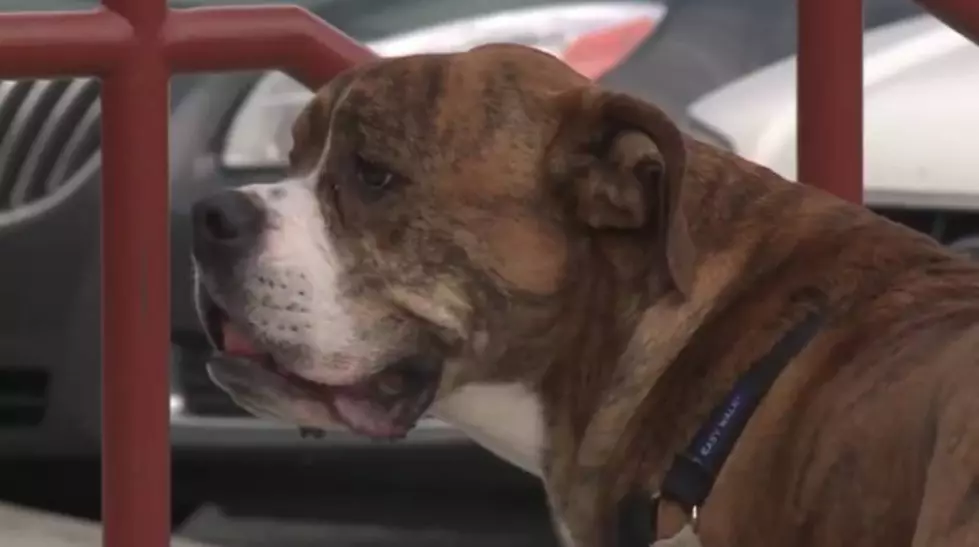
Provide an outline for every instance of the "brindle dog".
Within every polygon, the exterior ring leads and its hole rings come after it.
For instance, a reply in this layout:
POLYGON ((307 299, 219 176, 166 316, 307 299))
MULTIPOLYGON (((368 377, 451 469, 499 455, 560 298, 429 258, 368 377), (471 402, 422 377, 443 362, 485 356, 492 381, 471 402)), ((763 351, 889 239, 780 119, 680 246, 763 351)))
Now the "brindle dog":
MULTIPOLYGON (((422 55, 376 61, 342 73, 316 94, 294 125, 291 177, 278 183, 230 190, 201 201, 193 209, 200 312, 220 353, 210 365, 211 376, 244 407, 306 428, 341 426, 376 437, 403 437, 427 411, 455 424, 491 450, 543 478, 560 538, 567 547, 609 547, 619 498, 638 486, 654 492, 671 460, 741 374, 809 310, 819 307, 826 323, 785 368, 741 435, 699 515, 699 533, 705 547, 979 546, 979 268, 924 236, 814 189, 791 183, 760 166, 685 136, 656 106, 599 88, 549 55, 518 46, 494 45, 452 55, 422 55)), ((668 533, 686 518, 667 504, 660 515, 668 533)))

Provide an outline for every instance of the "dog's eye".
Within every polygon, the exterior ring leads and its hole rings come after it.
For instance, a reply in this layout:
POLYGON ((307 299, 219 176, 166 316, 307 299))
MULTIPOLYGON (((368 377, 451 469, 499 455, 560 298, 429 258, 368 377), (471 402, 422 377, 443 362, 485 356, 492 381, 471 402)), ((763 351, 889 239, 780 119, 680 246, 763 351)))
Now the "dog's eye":
POLYGON ((373 191, 378 191, 383 190, 390 186, 394 181, 396 177, 394 173, 377 163, 367 160, 360 156, 356 157, 356 165, 357 175, 362 185, 373 191))

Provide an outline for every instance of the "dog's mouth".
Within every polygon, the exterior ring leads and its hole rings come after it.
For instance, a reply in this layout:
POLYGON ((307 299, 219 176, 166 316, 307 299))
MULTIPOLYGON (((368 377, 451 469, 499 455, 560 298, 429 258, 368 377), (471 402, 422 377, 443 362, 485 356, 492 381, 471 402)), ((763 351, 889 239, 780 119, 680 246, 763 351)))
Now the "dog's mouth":
POLYGON ((434 400, 441 373, 441 361, 433 357, 414 355, 396 360, 381 370, 356 383, 345 385, 330 385, 310 380, 282 366, 243 329, 236 326, 227 313, 209 298, 202 297, 201 304, 206 331, 218 351, 209 366, 214 376, 214 367, 255 367, 256 378, 274 376, 277 383, 287 382, 292 391, 301 393, 304 400, 316 402, 325 407, 331 416, 355 433, 377 438, 402 438, 412 429, 434 400))

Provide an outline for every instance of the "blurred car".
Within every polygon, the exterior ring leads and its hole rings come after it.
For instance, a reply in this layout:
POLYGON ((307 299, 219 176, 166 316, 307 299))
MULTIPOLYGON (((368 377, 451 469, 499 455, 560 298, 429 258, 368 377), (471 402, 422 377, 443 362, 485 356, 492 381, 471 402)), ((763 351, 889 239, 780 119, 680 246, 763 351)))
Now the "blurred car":
MULTIPOLYGON (((929 235, 943 243, 979 259, 979 158, 974 154, 975 128, 979 120, 979 111, 975 99, 979 93, 979 47, 927 14, 882 26, 864 34, 864 177, 866 205, 881 214, 929 235)), ((793 56, 751 73, 691 103, 688 116, 702 130, 701 136, 766 166, 793 180, 796 175, 796 60, 793 56)))
MULTIPOLYGON (((0 82, 0 402, 0 458, 99 454, 100 438, 99 206, 101 188, 98 81, 82 78, 0 82)), ((688 105, 705 93, 794 51, 795 3, 776 0, 296 0, 317 14, 383 55, 459 50, 484 42, 515 41, 556 53, 583 73, 606 84, 658 102, 696 133, 700 129, 686 119, 688 105)), ((278 454, 306 456, 350 449, 360 454, 393 453, 410 460, 412 450, 462 450, 466 458, 478 453, 453 430, 434 420, 425 421, 404 443, 375 445, 335 430, 319 441, 301 440, 294 429, 247 416, 208 380, 203 364, 209 351, 192 307, 188 208, 196 199, 219 188, 274 180, 284 173, 291 121, 311 92, 284 74, 269 71, 174 76, 171 86, 170 171, 171 175, 172 277, 171 431, 175 457, 181 459, 278 454)), ((864 13, 869 28, 920 12, 909 0, 868 0, 864 13)), ((94 6, 93 0, 19 0, 5 2, 4 9, 75 9, 94 6)), ((240 0, 190 0, 172 4, 176 7, 244 3, 240 0)))
MULTIPOLYGON (((782 0, 680 0, 669 3, 669 11, 655 33, 642 43, 628 59, 607 73, 601 80, 604 85, 634 94, 651 101, 682 123, 688 123, 687 109, 691 103, 705 94, 768 65, 795 53, 797 45, 797 2, 782 0)), ((861 0, 863 7, 863 23, 867 30, 924 13, 912 0, 861 0)))

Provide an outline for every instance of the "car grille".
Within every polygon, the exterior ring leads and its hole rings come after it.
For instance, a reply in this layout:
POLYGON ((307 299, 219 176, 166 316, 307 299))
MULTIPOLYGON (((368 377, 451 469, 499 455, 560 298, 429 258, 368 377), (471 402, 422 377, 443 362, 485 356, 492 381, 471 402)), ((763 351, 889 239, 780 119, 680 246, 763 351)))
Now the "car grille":
POLYGON ((38 369, 18 368, 0 368, 0 428, 24 427, 35 426, 41 423, 46 414, 49 377, 47 372, 38 369))
POLYGON ((57 192, 82 165, 98 153, 100 142, 100 124, 99 83, 97 79, 81 78, 75 79, 0 80, 0 183, 0 212, 24 206, 57 192))

